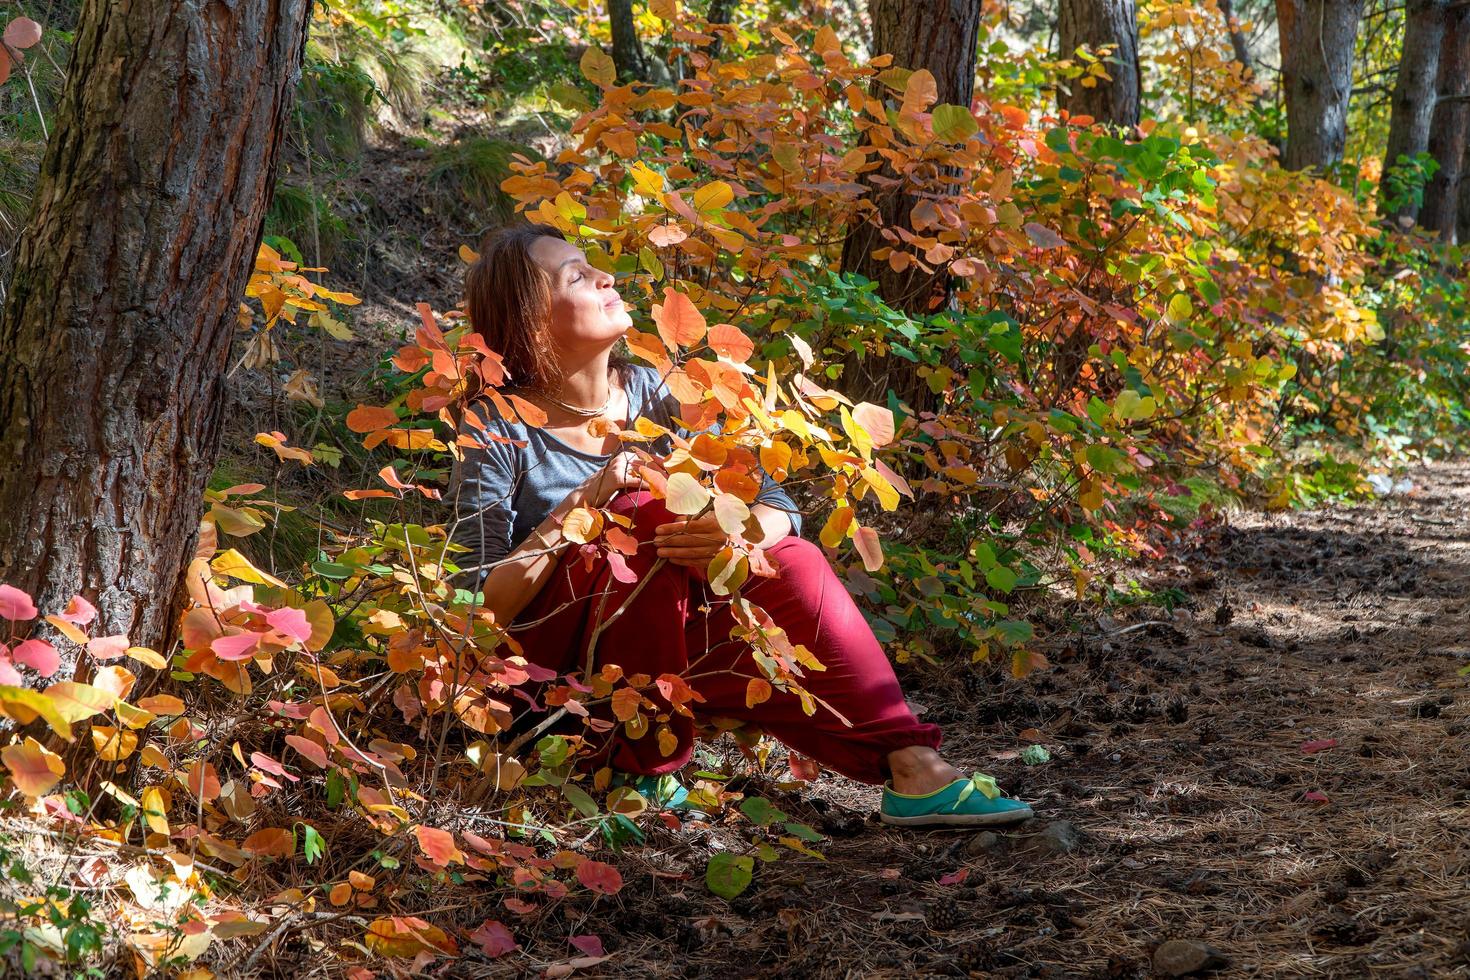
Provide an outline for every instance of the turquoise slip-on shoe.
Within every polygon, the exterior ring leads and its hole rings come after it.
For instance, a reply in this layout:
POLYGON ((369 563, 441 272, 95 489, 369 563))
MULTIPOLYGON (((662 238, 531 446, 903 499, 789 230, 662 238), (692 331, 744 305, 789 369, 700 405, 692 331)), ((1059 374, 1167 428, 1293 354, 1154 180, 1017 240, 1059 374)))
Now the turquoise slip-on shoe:
POLYGON ((619 774, 613 781, 614 786, 629 785, 648 802, 651 810, 668 810, 676 812, 699 812, 697 807, 689 802, 689 791, 673 774, 655 775, 639 775, 619 774))
POLYGON ((979 773, 970 778, 959 779, 932 793, 917 796, 898 793, 885 783, 880 811, 880 820, 885 824, 903 826, 991 826, 1018 822, 1034 816, 1031 807, 1025 803, 1002 796, 991 778, 979 773))

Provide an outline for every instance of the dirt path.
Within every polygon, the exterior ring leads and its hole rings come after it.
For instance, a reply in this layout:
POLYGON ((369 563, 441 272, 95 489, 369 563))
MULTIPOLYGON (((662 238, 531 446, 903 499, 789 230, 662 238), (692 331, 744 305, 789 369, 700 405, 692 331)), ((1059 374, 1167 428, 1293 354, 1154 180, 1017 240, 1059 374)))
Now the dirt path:
POLYGON ((890 976, 1132 977, 1153 975, 1155 949, 1171 939, 1185 959, 1207 943, 1227 961, 1218 975, 1278 977, 1470 977, 1470 766, 1465 684, 1456 671, 1470 661, 1470 465, 1442 465, 1410 474, 1418 490, 1375 506, 1279 515, 1238 515, 1176 561, 1139 574, 1155 594, 1174 588, 1179 611, 1139 607, 1056 643, 1051 672, 966 699, 956 678, 931 674, 912 693, 946 729, 948 750, 958 761, 990 772, 1037 807, 1042 819, 1014 834, 894 833, 861 818, 876 793, 829 776, 803 796, 749 786, 830 834, 825 860, 786 860, 760 867, 754 887, 730 904, 707 894, 701 879, 707 836, 630 857, 648 870, 613 906, 562 910, 562 924, 600 933, 618 953, 601 968, 624 975, 821 977, 890 976), (1028 768, 1015 757, 1025 729, 1035 728, 1054 760, 1028 768))

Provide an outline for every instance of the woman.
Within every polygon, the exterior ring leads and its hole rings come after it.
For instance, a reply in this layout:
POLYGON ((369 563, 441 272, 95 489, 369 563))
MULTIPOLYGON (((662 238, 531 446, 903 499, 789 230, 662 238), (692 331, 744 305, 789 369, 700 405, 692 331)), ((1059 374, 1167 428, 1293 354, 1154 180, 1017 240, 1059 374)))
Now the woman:
MULTIPOLYGON (((485 428, 467 424, 462 431, 479 445, 466 449, 451 482, 458 516, 451 537, 471 550, 455 559, 473 574, 498 622, 506 622, 531 661, 560 674, 576 671, 598 622, 597 664, 617 664, 627 673, 698 675, 692 684, 705 701, 690 704, 702 720, 727 719, 751 723, 829 768, 867 783, 884 783, 881 819, 897 825, 1001 824, 1028 818, 1029 806, 997 795, 986 777, 965 778, 938 755, 938 727, 919 722, 908 708, 885 653, 819 547, 800 537, 801 520, 791 499, 767 474, 752 511, 763 533, 759 542, 779 575, 748 580, 742 593, 825 665, 802 681, 851 724, 820 707, 808 716, 795 696, 779 694, 749 709, 745 697, 748 679, 759 674, 745 643, 730 639, 730 606, 706 591, 704 569, 727 540, 713 517, 679 518, 642 486, 615 435, 595 435, 589 421, 603 418, 625 429, 640 415, 677 432, 676 405, 654 369, 624 364, 612 352, 632 322, 608 274, 592 267, 580 250, 551 228, 524 224, 494 234, 467 275, 467 310, 473 327, 503 359, 517 393, 546 411, 548 422, 539 429, 505 421, 485 399, 475 404, 485 428), (587 564, 561 533, 561 521, 576 507, 604 508, 629 517, 639 546, 620 578, 608 562, 587 564)), ((666 732, 629 739, 622 725, 611 726, 597 757, 621 771, 646 777, 672 773, 688 763, 695 739, 695 721, 671 711, 666 732)))

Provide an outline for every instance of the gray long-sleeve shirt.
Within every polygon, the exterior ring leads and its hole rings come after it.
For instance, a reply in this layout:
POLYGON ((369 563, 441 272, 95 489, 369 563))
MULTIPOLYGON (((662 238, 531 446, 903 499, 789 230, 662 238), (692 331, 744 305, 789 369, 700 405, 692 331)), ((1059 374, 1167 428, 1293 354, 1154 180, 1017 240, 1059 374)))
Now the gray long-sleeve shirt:
MULTIPOLYGON (((475 439, 477 446, 463 448, 463 461, 454 464, 449 490, 456 518, 450 538, 471 550, 452 556, 456 564, 465 568, 497 562, 510 553, 536 529, 550 511, 610 459, 612 454, 589 454, 573 448, 543 429, 505 421, 487 399, 475 404, 488 429, 521 445, 496 442, 468 424, 460 430, 475 439)), ((631 419, 642 416, 685 437, 691 434, 677 420, 677 403, 655 368, 632 364, 624 369, 631 419)), ((801 534, 801 517, 788 493, 766 473, 756 500, 787 512, 795 534, 801 534)), ((666 453, 671 448, 666 437, 654 442, 650 450, 666 453)), ((489 572, 483 571, 467 580, 478 581, 489 572)))

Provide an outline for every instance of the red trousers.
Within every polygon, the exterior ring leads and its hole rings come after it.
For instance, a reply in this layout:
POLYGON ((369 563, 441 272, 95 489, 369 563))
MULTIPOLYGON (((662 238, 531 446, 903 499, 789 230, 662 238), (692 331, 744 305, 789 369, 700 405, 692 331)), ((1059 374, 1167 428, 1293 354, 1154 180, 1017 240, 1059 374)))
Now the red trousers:
MULTIPOLYGON (((727 600, 710 592, 702 578, 686 567, 665 563, 598 638, 595 665, 616 664, 627 674, 682 674, 706 701, 689 703, 701 722, 722 718, 748 722, 831 770, 871 784, 888 778, 886 754, 908 746, 939 747, 939 727, 919 722, 908 707, 886 655, 820 547, 797 536, 788 536, 765 550, 778 576, 747 579, 742 595, 766 611, 793 643, 805 645, 827 669, 805 670, 802 685, 850 721, 850 726, 818 703, 815 715, 806 714, 797 696, 777 691, 764 703, 746 708, 748 679, 761 675, 745 642, 729 639, 735 621, 727 600)), ((561 674, 580 670, 591 630, 619 609, 638 584, 618 582, 605 561, 597 561, 589 571, 575 548, 562 558, 551 579, 511 626, 529 661, 561 674)), ((696 721, 673 712, 668 724, 678 743, 670 754, 663 754, 652 730, 634 740, 617 724, 599 755, 615 768, 637 774, 661 774, 682 768, 692 756, 696 721)), ((647 491, 622 492, 608 509, 631 516, 640 548, 626 562, 641 583, 657 560, 653 545, 656 526, 678 519, 647 491)), ((650 698, 665 710, 669 704, 654 692, 650 698)), ((594 716, 612 719, 606 708, 594 716)))

